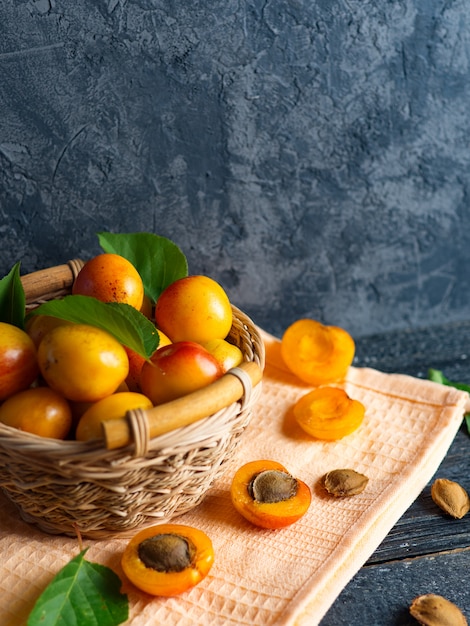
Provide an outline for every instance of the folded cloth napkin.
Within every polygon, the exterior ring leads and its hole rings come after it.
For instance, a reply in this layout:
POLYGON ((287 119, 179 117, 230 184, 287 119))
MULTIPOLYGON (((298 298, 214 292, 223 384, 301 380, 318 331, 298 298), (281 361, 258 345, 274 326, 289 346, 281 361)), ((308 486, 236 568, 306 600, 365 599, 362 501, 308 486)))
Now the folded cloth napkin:
MULTIPOLYGON (((262 393, 236 454, 222 476, 197 508, 172 521, 198 527, 211 537, 215 552, 214 566, 205 580, 192 590, 173 598, 155 598, 137 591, 125 579, 120 566, 120 558, 128 538, 86 541, 87 559, 111 567, 121 578, 130 602, 129 626, 205 626, 316 626, 340 592, 378 546, 391 528, 419 494, 437 469, 458 430, 468 403, 468 394, 449 387, 403 375, 382 373, 372 369, 351 367, 343 386, 347 393, 367 406, 365 420, 357 431, 335 443, 315 440, 303 432, 292 417, 292 407, 296 400, 311 389, 286 371, 280 356, 278 339, 262 332, 266 347, 267 360, 262 393), (273 459, 283 464, 290 473, 306 482, 312 489, 312 503, 306 515, 289 527, 278 530, 266 530, 252 526, 235 511, 230 500, 229 490, 234 471, 243 464, 256 459, 273 459), (347 498, 333 498, 320 488, 319 481, 326 472, 337 468, 352 468, 368 476, 369 482, 363 493, 347 498)), ((78 541, 60 536, 49 536, 21 521, 14 507, 2 495, 0 525, 0 626, 18 626, 24 623, 36 599, 55 574, 79 551, 78 541)))

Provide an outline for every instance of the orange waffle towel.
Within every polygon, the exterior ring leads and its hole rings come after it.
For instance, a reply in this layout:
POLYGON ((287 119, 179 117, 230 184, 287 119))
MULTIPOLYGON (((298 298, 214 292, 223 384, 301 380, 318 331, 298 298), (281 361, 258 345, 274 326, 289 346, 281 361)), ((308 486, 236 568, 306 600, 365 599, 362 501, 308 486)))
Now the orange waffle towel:
MULTIPOLYGON (((125 581, 122 588, 130 598, 130 618, 127 624, 134 626, 299 626, 314 626, 319 623, 335 599, 426 485, 443 459, 460 425, 468 403, 468 393, 404 375, 385 374, 372 369, 350 368, 344 387, 350 396, 363 402, 367 409, 364 423, 356 432, 337 442, 321 442, 312 439, 297 426, 292 417, 292 405, 310 389, 285 370, 279 355, 279 341, 263 332, 267 351, 267 363, 261 397, 234 459, 200 506, 174 521, 198 527, 211 536, 215 551, 215 563, 207 578, 195 588, 178 597, 166 599, 152 597, 139 592, 125 581), (311 487, 313 498, 308 513, 292 526, 274 531, 256 528, 243 519, 231 505, 229 490, 234 471, 245 462, 261 458, 277 460, 311 487), (317 485, 326 471, 341 467, 352 468, 370 477, 364 493, 349 498, 331 498, 317 485)), ((2 496, 0 502, 0 626, 17 626, 24 624, 36 599, 52 578, 80 549, 76 540, 59 536, 49 536, 21 521, 14 507, 2 496)), ((119 559, 128 539, 115 538, 105 541, 84 541, 89 548, 86 559, 112 567, 124 581, 119 559)))

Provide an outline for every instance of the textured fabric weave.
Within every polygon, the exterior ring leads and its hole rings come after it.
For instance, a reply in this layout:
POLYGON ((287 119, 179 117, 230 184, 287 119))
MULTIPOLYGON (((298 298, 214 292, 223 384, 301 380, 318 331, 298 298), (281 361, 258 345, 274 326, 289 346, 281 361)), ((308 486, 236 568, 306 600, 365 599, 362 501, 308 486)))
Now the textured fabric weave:
MULTIPOLYGON (((337 442, 318 442, 303 432, 293 419, 292 407, 296 400, 311 389, 286 371, 279 357, 279 341, 263 332, 268 353, 262 395, 236 455, 221 478, 197 508, 173 521, 199 527, 211 537, 215 551, 215 563, 207 578, 192 590, 178 597, 166 599, 154 598, 137 591, 126 581, 122 588, 129 596, 131 626, 293 626, 316 626, 338 595, 421 491, 437 469, 458 430, 468 403, 468 395, 460 391, 408 376, 382 373, 371 369, 351 368, 344 385, 349 395, 366 404, 366 416, 363 424, 356 432, 337 442), (256 528, 243 519, 233 508, 228 494, 233 473, 243 463, 261 458, 277 460, 312 488, 312 504, 306 515, 290 527, 274 531, 256 528), (320 489, 319 482, 326 471, 342 467, 352 468, 370 477, 365 492, 350 498, 333 498, 320 489)), ((78 540, 46 535, 21 521, 15 508, 0 495, 0 626, 18 626, 24 623, 37 597, 54 576, 79 550, 78 540)), ((125 581, 120 565, 120 556, 127 542, 125 537, 104 541, 86 541, 87 559, 109 566, 125 581)))

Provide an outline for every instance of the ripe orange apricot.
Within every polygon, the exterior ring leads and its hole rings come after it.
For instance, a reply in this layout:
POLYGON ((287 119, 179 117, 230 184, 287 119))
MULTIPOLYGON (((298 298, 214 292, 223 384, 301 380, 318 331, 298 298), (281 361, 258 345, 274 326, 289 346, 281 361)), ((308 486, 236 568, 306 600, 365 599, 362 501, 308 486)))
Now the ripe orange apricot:
POLYGON ((210 539, 202 530, 180 524, 163 524, 144 529, 136 534, 128 543, 121 558, 122 569, 129 580, 139 589, 152 595, 168 597, 178 595, 200 583, 208 574, 214 562, 214 549, 210 539))
POLYGON ((344 378, 353 360, 355 352, 355 343, 349 333, 340 327, 324 325, 317 321, 310 319, 299 319, 286 329, 281 341, 281 354, 287 368, 303 381, 315 386, 332 383, 344 378))
POLYGON ((12 395, 17 392, 27 388, 32 384, 39 374, 39 370, 35 345, 26 332, 14 325, 0 321, 0 401, 12 395))
POLYGON ((36 387, 21 391, 9 397, 0 407, 0 422, 15 428, 44 437, 59 439, 65 439, 69 432, 72 424, 72 413, 68 402, 62 395, 47 387, 36 387))
POLYGON ((333 441, 339 439, 354 432, 362 423, 365 413, 365 406, 357 400, 351 399, 343 389, 335 387, 326 386, 317 388, 301 397, 294 406, 293 411, 295 417, 300 426, 309 434, 318 439, 333 441))
POLYGON ((198 343, 186 341, 172 343, 159 349, 152 355, 150 360, 145 362, 141 370, 140 385, 142 393, 148 397, 155 406, 188 394, 213 382, 223 375, 222 367, 213 356, 198 343))
POLYGON ((140 311, 143 305, 144 295, 143 282, 140 275, 132 263, 122 256, 111 253, 104 253, 94 257, 85 263, 75 280, 72 289, 72 294, 79 295, 92 296, 103 302, 115 302, 128 304, 140 311))
POLYGON ((93 404, 84 412, 79 421, 76 430, 75 438, 79 441, 85 441, 102 438, 101 422, 112 419, 124 417, 128 410, 139 408, 146 409, 152 408, 152 404, 150 400, 142 394, 134 392, 119 392, 106 397, 93 404))
POLYGON ((113 393, 126 378, 129 370, 129 362, 125 349, 112 335, 101 329, 85 324, 72 324, 57 327, 49 332, 40 343, 38 351, 38 360, 41 373, 47 384, 70 400, 77 402, 95 402, 113 393))
POLYGON ((169 337, 172 342, 185 341, 191 341, 202 343, 218 338, 225 339, 232 327, 232 308, 227 294, 219 284, 208 276, 196 275, 179 279, 170 284, 161 294, 156 302, 155 313, 155 321, 157 326, 169 337))
POLYGON ((257 526, 269 529, 276 529, 285 527, 297 521, 307 512, 311 502, 311 492, 306 483, 290 475, 284 466, 276 461, 268 460, 257 460, 248 463, 239 468, 232 479, 231 490, 231 500, 236 510, 251 523, 257 526))
POLYGON ((224 373, 226 373, 231 368, 239 366, 243 360, 243 352, 236 346, 223 339, 214 339, 201 345, 212 354, 220 364, 224 373))

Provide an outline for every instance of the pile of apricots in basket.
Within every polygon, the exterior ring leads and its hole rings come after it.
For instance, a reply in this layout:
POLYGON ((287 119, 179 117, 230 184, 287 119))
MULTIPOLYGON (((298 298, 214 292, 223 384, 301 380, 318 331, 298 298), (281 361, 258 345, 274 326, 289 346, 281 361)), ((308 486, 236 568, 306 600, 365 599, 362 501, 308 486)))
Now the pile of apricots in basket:
POLYGON ((145 293, 142 278, 132 263, 121 255, 104 252, 92 258, 83 265, 73 284, 71 297, 86 296, 104 303, 119 303, 135 309, 152 322, 154 334, 158 337, 157 348, 149 358, 125 345, 104 329, 89 323, 78 323, 43 313, 40 306, 26 321, 24 329, 1 321, 0 330, 0 422, 41 436, 62 439, 72 436, 81 442, 101 436, 100 424, 102 420, 123 416, 129 410, 137 408, 147 409, 180 397, 212 383, 243 360, 241 349, 225 340, 232 326, 232 308, 227 294, 217 282, 205 275, 185 276, 170 283, 162 292, 155 305, 145 293))

